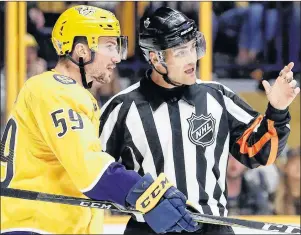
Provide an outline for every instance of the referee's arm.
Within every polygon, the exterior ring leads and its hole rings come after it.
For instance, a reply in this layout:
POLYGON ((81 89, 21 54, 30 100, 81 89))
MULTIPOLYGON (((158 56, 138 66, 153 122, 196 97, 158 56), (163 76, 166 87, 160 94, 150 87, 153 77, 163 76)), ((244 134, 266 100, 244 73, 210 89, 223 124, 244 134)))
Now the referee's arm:
POLYGON ((271 165, 283 150, 287 142, 290 131, 289 122, 291 118, 288 109, 284 110, 278 110, 274 108, 269 104, 268 105, 265 115, 262 115, 255 111, 245 102, 236 95, 232 91, 224 89, 224 93, 223 95, 228 115, 228 120, 230 132, 230 152, 234 157, 249 168, 254 168, 263 165, 271 165))

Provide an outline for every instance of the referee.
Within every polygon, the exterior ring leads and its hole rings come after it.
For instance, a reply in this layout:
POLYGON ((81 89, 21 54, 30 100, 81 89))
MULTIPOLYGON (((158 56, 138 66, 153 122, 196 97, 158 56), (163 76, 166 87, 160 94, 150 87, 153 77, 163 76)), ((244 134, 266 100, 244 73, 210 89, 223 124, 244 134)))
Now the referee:
MULTIPOLYGON (((300 90, 296 85, 292 72, 293 62, 284 67, 273 86, 264 81, 264 85, 269 102, 265 115, 260 115, 228 88, 216 82, 203 82, 196 77, 196 62, 205 54, 206 46, 203 34, 197 30, 195 22, 179 12, 170 8, 161 7, 151 15, 142 18, 140 24, 139 44, 146 59, 152 67, 139 82, 133 85, 114 96, 103 106, 100 127, 100 136, 103 149, 128 168, 137 171, 141 176, 149 172, 155 179, 162 171, 166 174, 170 181, 183 193, 199 212, 219 216, 227 216, 227 188, 225 179, 228 156, 230 152, 236 159, 249 168, 272 164, 285 146, 290 132, 289 122, 290 118, 288 107, 300 90)), ((128 223, 124 234, 142 235, 147 234, 155 234, 140 216, 134 216, 128 223)), ((234 234, 232 227, 204 224, 195 234, 234 234)))

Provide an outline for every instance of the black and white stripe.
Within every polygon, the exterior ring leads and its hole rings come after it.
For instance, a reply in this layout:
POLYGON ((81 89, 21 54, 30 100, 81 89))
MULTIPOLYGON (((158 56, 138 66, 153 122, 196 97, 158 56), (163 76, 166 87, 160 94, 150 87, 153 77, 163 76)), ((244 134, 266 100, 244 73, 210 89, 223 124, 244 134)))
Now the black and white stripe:
POLYGON ((100 138, 103 149, 120 161, 128 168, 143 174, 149 172, 153 177, 157 177, 161 172, 165 172, 171 182, 188 197, 201 213, 226 216, 227 212, 226 206, 227 198, 225 177, 231 137, 230 129, 232 124, 246 126, 259 114, 252 110, 249 106, 237 98, 233 92, 219 84, 198 82, 190 93, 192 103, 184 99, 180 99, 176 101, 162 101, 157 107, 152 105, 149 101, 155 94, 147 96, 142 88, 140 81, 110 99, 102 109, 100 132, 100 138), (215 120, 214 142, 210 145, 205 147, 192 143, 188 136, 189 126, 187 119, 191 117, 192 113, 198 116, 211 114, 215 120), (229 117, 232 120, 229 125, 229 117))

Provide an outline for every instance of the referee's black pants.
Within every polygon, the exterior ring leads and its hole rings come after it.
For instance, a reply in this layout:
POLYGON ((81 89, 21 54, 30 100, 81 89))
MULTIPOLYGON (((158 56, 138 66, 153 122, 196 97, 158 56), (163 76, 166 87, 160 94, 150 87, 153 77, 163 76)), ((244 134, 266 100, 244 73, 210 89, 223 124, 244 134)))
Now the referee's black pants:
MULTIPOLYGON (((176 235, 183 234, 197 234, 206 235, 210 234, 223 235, 221 234, 231 235, 235 234, 232 228, 233 227, 211 224, 203 224, 202 228, 199 230, 193 233, 184 232, 180 233, 166 233, 168 234, 172 234, 176 235)), ((147 223, 144 223, 138 222, 132 218, 131 218, 127 224, 126 228, 124 232, 124 235, 156 235, 156 233, 149 227, 147 223)))

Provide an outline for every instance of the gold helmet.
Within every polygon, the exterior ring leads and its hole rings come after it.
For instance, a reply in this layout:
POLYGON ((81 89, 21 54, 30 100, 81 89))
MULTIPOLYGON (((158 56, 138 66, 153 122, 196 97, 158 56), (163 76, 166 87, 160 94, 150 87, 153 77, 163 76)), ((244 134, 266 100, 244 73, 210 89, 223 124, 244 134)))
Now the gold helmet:
POLYGON ((120 24, 114 14, 109 11, 99 8, 91 6, 82 5, 78 5, 68 9, 60 15, 54 26, 52 33, 52 42, 56 51, 58 55, 62 56, 70 53, 73 45, 73 41, 76 36, 82 36, 86 37, 88 43, 88 47, 94 52, 98 50, 98 38, 102 36, 111 37, 117 37, 119 54, 121 59, 125 60, 127 53, 127 36, 121 36, 120 24))

